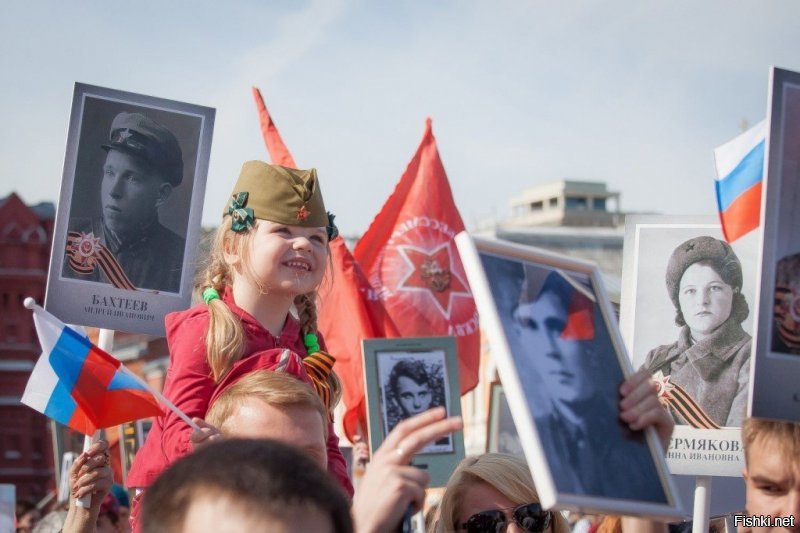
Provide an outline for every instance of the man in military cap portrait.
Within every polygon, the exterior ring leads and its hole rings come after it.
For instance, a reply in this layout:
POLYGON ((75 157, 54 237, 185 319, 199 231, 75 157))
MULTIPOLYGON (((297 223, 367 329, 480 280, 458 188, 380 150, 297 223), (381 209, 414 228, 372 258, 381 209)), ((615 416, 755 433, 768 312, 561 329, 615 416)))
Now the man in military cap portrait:
POLYGON ((510 341, 517 370, 521 377, 528 404, 537 408, 531 413, 558 492, 659 502, 663 495, 644 435, 632 432, 619 417, 619 386, 624 378, 620 366, 614 363, 616 353, 593 292, 579 280, 579 275, 525 264, 517 304, 511 313, 510 341))
POLYGON ((168 129, 149 117, 139 113, 120 112, 113 118, 107 142, 98 147, 106 152, 99 189, 100 215, 93 218, 71 216, 70 221, 63 275, 71 278, 108 283, 122 289, 139 289, 177 293, 180 289, 185 239, 161 224, 158 212, 183 179, 184 167, 181 147, 175 135, 168 129))

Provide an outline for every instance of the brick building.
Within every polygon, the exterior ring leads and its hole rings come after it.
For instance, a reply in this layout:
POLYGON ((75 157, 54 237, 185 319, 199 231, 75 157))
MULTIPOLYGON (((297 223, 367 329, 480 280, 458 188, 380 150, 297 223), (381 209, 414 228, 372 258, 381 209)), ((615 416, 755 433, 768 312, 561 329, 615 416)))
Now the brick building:
POLYGON ((17 485, 17 499, 42 497, 53 482, 53 460, 47 418, 19 402, 40 350, 30 311, 23 307, 24 297, 31 296, 41 303, 44 299, 55 211, 54 205, 48 202, 28 207, 16 194, 0 199, 0 421, 0 483, 11 483, 17 485))
MULTIPOLYGON (((23 307, 24 297, 31 296, 41 304, 44 300, 54 225, 55 207, 51 202, 28 207, 15 193, 0 200, 0 482, 16 485, 17 498, 38 500, 55 487, 53 440, 50 420, 19 402, 40 350, 31 312, 23 307)), ((168 360, 165 339, 124 332, 116 332, 113 353, 157 389, 161 390, 168 360)), ((67 449, 79 452, 83 437, 67 436, 70 432, 63 427, 57 436, 61 453, 67 449)), ((114 427, 105 438, 109 441, 117 480, 121 481, 118 433, 114 427)), ((88 328, 89 335, 96 343, 97 329, 88 328)))

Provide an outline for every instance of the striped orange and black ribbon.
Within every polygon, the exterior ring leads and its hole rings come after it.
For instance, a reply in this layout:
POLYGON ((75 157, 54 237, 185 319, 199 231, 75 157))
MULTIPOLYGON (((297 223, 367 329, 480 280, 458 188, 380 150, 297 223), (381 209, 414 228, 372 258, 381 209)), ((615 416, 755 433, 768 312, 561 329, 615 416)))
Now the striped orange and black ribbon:
POLYGON ((720 426, 707 415, 702 408, 683 388, 676 384, 670 382, 670 390, 660 394, 660 400, 680 415, 687 423, 693 427, 701 429, 720 429, 720 426))
POLYGON ((310 377, 317 392, 329 412, 331 408, 331 395, 330 386, 327 379, 332 370, 335 363, 335 358, 326 352, 321 350, 310 354, 303 359, 303 364, 309 377, 310 377))
MULTIPOLYGON (((72 231, 68 233, 66 250, 70 267, 76 272, 83 275, 91 274, 98 265, 115 288, 131 290, 137 290, 125 273, 121 266, 112 253, 105 245, 97 243, 96 250, 87 256, 81 254, 78 250, 79 242, 86 237, 77 232, 72 231)), ((88 236, 93 238, 92 233, 88 236)))

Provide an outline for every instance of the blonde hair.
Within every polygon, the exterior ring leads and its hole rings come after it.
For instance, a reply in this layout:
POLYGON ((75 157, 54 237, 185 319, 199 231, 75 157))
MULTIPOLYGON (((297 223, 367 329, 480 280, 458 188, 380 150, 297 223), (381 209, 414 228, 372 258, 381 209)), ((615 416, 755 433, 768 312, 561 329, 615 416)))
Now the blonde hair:
POLYGON ((750 451, 757 441, 761 443, 770 442, 775 444, 784 458, 795 460, 800 456, 800 423, 763 419, 748 417, 742 427, 742 441, 747 462, 750 451))
MULTIPOLYGON (((465 493, 473 486, 483 483, 493 487, 516 505, 540 502, 528 467, 524 460, 514 455, 494 453, 488 453, 478 456, 468 457, 461 461, 449 480, 442 498, 437 519, 432 531, 438 533, 453 531, 459 518, 465 493)), ((555 533, 570 533, 568 523, 560 512, 552 510, 551 530, 555 533)))
POLYGON ((312 408, 320 414, 326 441, 328 434, 328 414, 321 400, 312 387, 289 374, 266 370, 260 370, 247 373, 232 385, 223 391, 206 413, 206 421, 215 426, 225 433, 228 420, 245 401, 252 398, 258 399, 269 405, 277 408, 286 407, 305 407, 312 408))
MULTIPOLYGON (((234 364, 244 355, 245 339, 244 331, 240 320, 222 300, 215 299, 208 302, 209 318, 209 326, 206 335, 206 357, 214 379, 217 383, 228 373, 234 364)), ((232 219, 230 215, 225 215, 221 224, 212 237, 206 267, 195 283, 195 289, 199 295, 207 288, 211 287, 221 294, 233 281, 232 268, 225 259, 226 250, 240 257, 247 275, 252 276, 250 269, 248 252, 252 242, 253 231, 235 232, 231 229, 232 219)), ((303 337, 307 334, 317 334, 316 291, 298 296, 294 300, 303 337)), ((341 397, 341 384, 335 373, 331 372, 328 377, 328 382, 331 392, 331 409, 337 404, 341 397)), ((330 252, 328 248, 329 265, 330 263, 330 252)))

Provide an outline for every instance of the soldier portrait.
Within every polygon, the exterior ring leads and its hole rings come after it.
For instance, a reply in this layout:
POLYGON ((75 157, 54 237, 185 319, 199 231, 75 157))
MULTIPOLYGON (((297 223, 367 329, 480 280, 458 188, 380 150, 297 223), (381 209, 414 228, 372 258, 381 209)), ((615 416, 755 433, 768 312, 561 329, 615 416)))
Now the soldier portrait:
POLYGON ((164 333, 163 317, 168 312, 189 307, 201 230, 200 226, 215 112, 212 108, 150 96, 76 83, 73 96, 63 174, 55 225, 45 307, 64 320, 75 324, 159 335, 164 333))
POLYGON ((557 493, 662 503, 666 497, 645 433, 631 431, 619 420, 618 389, 624 378, 617 353, 588 275, 483 254, 481 258, 524 397, 538 436, 538 444, 546 460, 557 493))
POLYGON ((180 189, 191 191, 191 168, 186 168, 184 153, 191 156, 187 140, 181 142, 172 130, 154 118, 158 114, 146 109, 132 109, 115 112, 106 126, 94 121, 84 127, 101 128, 104 137, 101 143, 81 145, 79 152, 79 172, 76 176, 76 188, 83 192, 72 202, 62 276, 80 280, 107 283, 119 288, 178 293, 180 289, 186 243, 186 228, 180 228, 168 211, 183 211, 188 201, 186 194, 178 195, 180 189), (162 219, 172 223, 170 229, 162 219))

